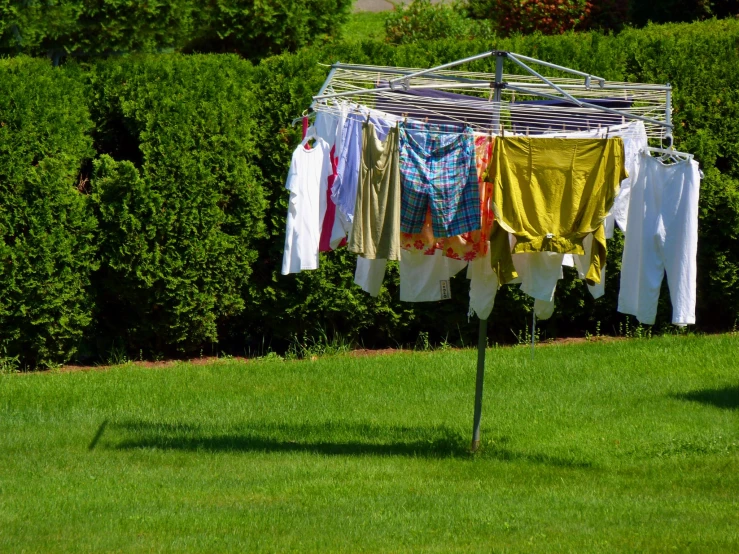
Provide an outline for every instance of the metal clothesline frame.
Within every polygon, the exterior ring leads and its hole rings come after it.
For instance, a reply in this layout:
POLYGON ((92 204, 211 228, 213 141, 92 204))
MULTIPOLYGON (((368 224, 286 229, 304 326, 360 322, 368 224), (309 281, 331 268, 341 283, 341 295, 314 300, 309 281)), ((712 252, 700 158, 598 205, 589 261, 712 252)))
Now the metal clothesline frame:
MULTIPOLYGON (((668 149, 672 149, 673 135, 671 95, 672 87, 668 84, 641 84, 619 83, 611 84, 604 78, 584 72, 507 51, 493 50, 426 69, 399 68, 336 63, 332 64, 328 76, 310 106, 311 111, 330 108, 329 104, 336 99, 343 99, 370 94, 377 95, 421 89, 491 89, 492 112, 491 129, 502 129, 501 114, 502 91, 509 90, 525 95, 538 96, 571 104, 592 113, 600 112, 614 116, 620 116, 623 120, 639 120, 660 128, 668 149), (640 91, 665 94, 663 120, 596 104, 575 96, 580 91, 640 91), (327 92, 340 71, 355 72, 375 72, 398 76, 388 80, 386 85, 338 92, 327 92), (496 57, 494 79, 477 79, 441 72, 460 65, 489 57, 496 57), (529 64, 534 64, 573 75, 583 79, 583 84, 557 83, 533 69, 529 64), (508 82, 503 79, 503 69, 506 59, 537 79, 529 82, 508 82), (413 84, 411 80, 423 77, 433 78, 433 82, 413 84)), ((471 450, 476 451, 480 445, 480 430, 487 341, 487 319, 480 319, 478 331, 478 350, 471 450)), ((532 109, 533 114, 541 113, 532 109)), ((470 95, 471 100, 477 99, 470 95)))

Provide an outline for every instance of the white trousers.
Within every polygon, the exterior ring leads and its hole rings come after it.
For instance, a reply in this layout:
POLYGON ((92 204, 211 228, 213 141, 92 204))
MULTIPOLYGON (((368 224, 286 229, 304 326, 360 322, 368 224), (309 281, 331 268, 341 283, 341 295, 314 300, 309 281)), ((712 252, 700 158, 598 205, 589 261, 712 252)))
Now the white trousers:
POLYGON ((643 152, 638 177, 632 185, 621 272, 618 311, 636 316, 641 323, 654 324, 662 279, 666 272, 673 310, 672 323, 681 326, 695 323, 697 243, 698 233, 698 207, 700 176, 698 163, 689 159, 669 166, 643 152))

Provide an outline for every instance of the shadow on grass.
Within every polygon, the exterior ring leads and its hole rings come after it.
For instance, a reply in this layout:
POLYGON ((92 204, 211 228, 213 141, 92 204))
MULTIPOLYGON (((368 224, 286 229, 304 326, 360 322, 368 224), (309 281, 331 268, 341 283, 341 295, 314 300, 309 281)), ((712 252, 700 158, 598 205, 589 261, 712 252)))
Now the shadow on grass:
POLYGON ((703 389, 686 393, 674 394, 673 397, 682 400, 692 401, 711 405, 720 408, 734 410, 739 409, 739 385, 729 386, 717 389, 703 389))
MULTIPOLYGON (((239 429, 231 429, 227 432, 187 424, 133 421, 108 424, 110 436, 109 447, 124 450, 153 448, 167 450, 218 452, 262 452, 273 453, 298 452, 323 455, 356 456, 398 456, 432 458, 471 458, 468 438, 447 427, 421 427, 381 426, 365 423, 327 422, 323 424, 295 424, 250 423, 239 429)), ((496 459, 504 461, 518 461, 562 467, 591 468, 591 463, 555 457, 544 454, 529 454, 516 452, 500 446, 508 440, 499 437, 496 444, 486 444, 478 455, 486 459, 496 459)))

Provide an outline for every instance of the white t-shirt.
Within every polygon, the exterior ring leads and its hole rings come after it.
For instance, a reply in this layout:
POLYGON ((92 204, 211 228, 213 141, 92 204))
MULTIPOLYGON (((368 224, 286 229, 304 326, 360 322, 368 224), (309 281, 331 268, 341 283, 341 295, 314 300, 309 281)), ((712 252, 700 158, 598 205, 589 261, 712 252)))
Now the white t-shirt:
POLYGON ((319 137, 309 151, 302 142, 293 153, 286 186, 290 193, 282 271, 283 275, 308 270, 317 269, 321 229, 326 209, 326 198, 328 178, 332 173, 329 144, 319 137))

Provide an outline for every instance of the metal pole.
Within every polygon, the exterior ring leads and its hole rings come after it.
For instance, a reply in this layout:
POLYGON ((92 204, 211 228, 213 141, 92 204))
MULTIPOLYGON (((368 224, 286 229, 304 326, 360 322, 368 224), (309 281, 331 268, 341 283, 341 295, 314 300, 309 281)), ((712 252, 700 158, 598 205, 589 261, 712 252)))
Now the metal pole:
POLYGON ((473 434, 471 448, 471 452, 477 451, 480 445, 480 428, 482 405, 485 360, 487 341, 487 320, 482 318, 479 323, 478 350, 475 401, 473 424, 473 434))
MULTIPOLYGON (((331 82, 336 71, 336 65, 338 65, 338 62, 332 66, 325 80, 316 96, 321 96, 325 91, 328 87, 331 82)), ((312 110, 315 106, 316 102, 316 98, 314 97, 310 107, 312 110)))
POLYGON ((531 357, 532 361, 534 359, 535 349, 535 344, 536 322, 536 314, 535 310, 536 309, 532 310, 532 325, 531 348, 531 357))
MULTIPOLYGON (((668 142, 668 148, 673 146, 672 124, 671 115, 672 108, 671 93, 671 89, 666 90, 666 105, 665 112, 666 122, 665 120, 667 130, 665 136, 668 142)), ((671 83, 667 83, 668 88, 671 83)))
POLYGON ((501 92, 501 88, 503 81, 503 69, 505 58, 507 54, 503 52, 498 52, 496 58, 495 81, 495 86, 493 99, 494 103, 494 109, 492 125, 492 131, 498 133, 500 124, 501 92))

